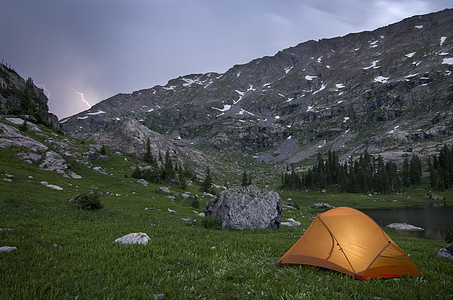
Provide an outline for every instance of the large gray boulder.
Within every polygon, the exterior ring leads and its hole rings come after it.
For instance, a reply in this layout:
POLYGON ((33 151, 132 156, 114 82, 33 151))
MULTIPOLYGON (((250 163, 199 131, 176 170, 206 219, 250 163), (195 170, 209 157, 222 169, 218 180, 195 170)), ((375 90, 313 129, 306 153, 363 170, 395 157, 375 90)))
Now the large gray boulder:
POLYGON ((252 185, 245 187, 236 187, 223 191, 215 198, 210 200, 207 204, 205 210, 205 215, 214 217, 220 219, 223 228, 231 228, 243 230, 247 228, 252 229, 265 229, 270 228, 275 229, 279 227, 281 219, 282 205, 281 198, 275 191, 268 189, 262 189, 252 185))
POLYGON ((453 243, 450 244, 444 248, 442 248, 438 251, 437 256, 442 257, 446 257, 451 259, 452 261, 453 259, 453 243))

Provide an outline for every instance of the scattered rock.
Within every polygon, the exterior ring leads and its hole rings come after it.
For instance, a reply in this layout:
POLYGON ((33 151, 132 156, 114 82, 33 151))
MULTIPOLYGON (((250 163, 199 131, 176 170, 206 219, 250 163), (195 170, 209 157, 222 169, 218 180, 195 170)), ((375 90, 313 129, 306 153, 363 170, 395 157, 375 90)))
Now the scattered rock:
POLYGON ((223 191, 215 198, 210 200, 207 204, 205 210, 206 216, 212 216, 220 219, 223 228, 233 228, 242 230, 248 228, 255 229, 278 228, 280 224, 282 208, 282 204, 280 196, 274 191, 269 189, 262 189, 252 185, 245 187, 236 187, 223 191))
MULTIPOLYGON (((25 122, 23 119, 19 118, 7 117, 6 120, 16 125, 23 125, 24 121, 25 122)), ((27 129, 38 132, 42 132, 42 130, 35 124, 29 121, 28 120, 26 124, 27 128, 27 129)))
POLYGON ((140 179, 136 181, 138 182, 137 183, 144 185, 142 186, 147 186, 148 184, 148 182, 144 179, 140 179))
POLYGON ((12 179, 8 178, 3 178, 3 180, 8 182, 12 182, 12 179))
POLYGON ((327 203, 314 203, 312 206, 312 208, 318 208, 316 209, 323 208, 331 209, 335 208, 335 207, 327 203))
POLYGON ((170 193, 170 191, 168 187, 160 187, 156 190, 159 192, 168 193, 170 193))
POLYGON ((17 155, 20 159, 25 161, 28 162, 33 163, 37 163, 41 160, 42 156, 36 153, 18 153, 17 155))
POLYGON ((17 247, 6 246, 2 246, 1 248, 0 246, 0 253, 5 252, 10 252, 17 249, 17 247))
POLYGON ((436 201, 442 201, 446 199, 443 196, 432 193, 429 193, 431 194, 425 196, 425 198, 436 201))
POLYGON ((286 208, 293 209, 297 209, 295 205, 291 203, 287 204, 283 204, 283 207, 286 208))
POLYGON ((115 240, 114 242, 120 243, 123 244, 139 244, 146 245, 150 239, 148 235, 145 233, 131 233, 115 240))
POLYGON ((399 230, 413 231, 424 230, 424 228, 418 227, 410 224, 404 223, 392 223, 386 226, 388 228, 399 230))
POLYGON ((18 147, 22 147, 27 148, 31 150, 31 152, 43 152, 48 150, 47 146, 27 136, 22 135, 22 134, 18 129, 13 126, 8 125, 0 122, 0 132, 2 133, 0 137, 0 148, 7 148, 13 146, 18 147))
POLYGON ((185 199, 192 197, 191 196, 191 195, 187 193, 183 193, 182 195, 181 193, 181 197, 185 199))
POLYGON ((168 212, 171 214, 175 214, 173 215, 177 214, 176 211, 172 210, 173 209, 168 208, 168 212))
POLYGON ((56 190, 63 190, 63 188, 59 186, 51 184, 49 184, 49 183, 45 181, 41 181, 40 183, 45 186, 56 190))
POLYGON ((453 260, 453 243, 450 244, 444 248, 442 248, 438 251, 437 256, 442 257, 451 258, 449 259, 453 260))
POLYGON ((188 216, 186 216, 181 219, 184 221, 189 221, 192 219, 188 216))
POLYGON ((288 218, 286 222, 281 222, 281 225, 292 227, 296 227, 301 225, 301 223, 297 221, 296 221, 292 218, 288 218))

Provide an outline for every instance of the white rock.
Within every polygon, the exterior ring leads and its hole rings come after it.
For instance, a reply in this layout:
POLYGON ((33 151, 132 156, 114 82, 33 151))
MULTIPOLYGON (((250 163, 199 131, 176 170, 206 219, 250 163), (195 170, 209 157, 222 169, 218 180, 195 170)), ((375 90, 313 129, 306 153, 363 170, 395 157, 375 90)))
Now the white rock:
POLYGON ((173 209, 168 208, 168 212, 171 214, 176 214, 176 211, 172 210, 173 209))
POLYGON ((139 244, 146 245, 150 239, 148 235, 145 233, 131 233, 115 240, 114 242, 120 243, 123 244, 139 244))
POLYGON ((404 223, 392 223, 388 225, 385 227, 398 230, 406 230, 411 231, 424 230, 424 228, 418 227, 410 224, 404 223))
POLYGON ((287 222, 281 222, 280 225, 292 227, 296 227, 301 225, 301 223, 297 221, 296 222, 293 218, 289 218, 288 217, 287 222))
POLYGON ((17 249, 16 247, 6 246, 2 246, 4 247, 0 247, 0 253, 5 252, 10 252, 17 249))
POLYGON ((147 186, 148 184, 148 182, 144 179, 140 179, 136 181, 138 182, 137 183, 144 185, 142 186, 147 186))
POLYGON ((159 192, 170 193, 170 191, 168 187, 160 187, 157 189, 159 192))
POLYGON ((63 190, 63 188, 59 186, 51 184, 49 184, 49 183, 45 181, 41 181, 41 184, 47 187, 57 190, 63 190))

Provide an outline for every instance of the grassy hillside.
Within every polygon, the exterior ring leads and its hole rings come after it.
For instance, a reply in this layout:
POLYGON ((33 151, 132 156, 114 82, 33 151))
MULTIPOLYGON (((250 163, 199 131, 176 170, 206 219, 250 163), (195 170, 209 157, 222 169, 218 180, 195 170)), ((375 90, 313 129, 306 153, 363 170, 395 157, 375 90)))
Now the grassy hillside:
MULTIPOLYGON (((202 218, 192 212, 191 200, 176 195, 185 191, 169 185, 175 200, 167 198, 168 194, 157 192, 157 185, 142 186, 130 177, 131 167, 136 163, 132 158, 111 153, 110 159, 93 161, 93 165, 102 167, 109 175, 101 174, 72 161, 74 171, 83 179, 67 179, 52 172, 40 170, 37 166, 27 164, 18 159, 14 149, 0 149, 0 240, 0 246, 16 246, 17 250, 0 254, 0 299, 151 299, 155 298, 174 299, 302 299, 348 299, 352 298, 375 299, 381 298, 402 299, 445 299, 453 297, 453 262, 434 256, 446 243, 420 239, 388 231, 391 237, 413 260, 424 276, 423 280, 411 277, 392 280, 370 280, 358 281, 337 272, 308 266, 276 266, 276 262, 297 240, 310 225, 313 211, 307 207, 314 202, 327 202, 336 206, 344 205, 359 208, 378 207, 423 202, 426 191, 420 190, 409 191, 406 195, 374 197, 347 194, 295 193, 284 192, 280 195, 286 204, 288 196, 301 210, 285 210, 282 219, 293 217, 302 223, 302 227, 290 228, 284 227, 274 231, 244 231, 207 229, 200 225, 202 218), (96 211, 84 211, 76 208, 67 201, 81 192, 102 191, 101 200, 104 208, 96 211), (147 245, 121 245, 113 243, 115 239, 132 232, 145 232, 151 237, 147 245), (54 190, 41 184, 41 180, 59 186, 64 190, 54 190), (177 211, 176 215, 169 214, 167 208, 177 211), (182 221, 188 215, 192 221, 182 221)), ((198 194, 198 187, 189 185, 187 191, 198 194)), ((453 194, 449 192, 446 197, 451 204, 453 194)), ((209 200, 203 197, 200 208, 209 200)))

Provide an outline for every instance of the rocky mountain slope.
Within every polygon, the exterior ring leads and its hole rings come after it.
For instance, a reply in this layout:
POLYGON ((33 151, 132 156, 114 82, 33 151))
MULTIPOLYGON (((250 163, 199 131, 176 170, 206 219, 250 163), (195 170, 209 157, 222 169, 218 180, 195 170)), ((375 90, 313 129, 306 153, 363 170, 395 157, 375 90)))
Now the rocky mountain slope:
POLYGON ((0 64, 0 113, 3 114, 26 115, 26 119, 43 124, 56 129, 60 128, 57 117, 51 113, 49 113, 48 103, 48 99, 43 92, 43 90, 35 86, 31 78, 25 80, 11 68, 3 64, 0 64))
POLYGON ((202 154, 237 153, 255 158, 257 162, 285 164, 299 162, 311 157, 319 151, 336 150, 344 157, 367 150, 371 153, 380 153, 387 158, 397 160, 410 150, 423 155, 435 150, 441 143, 453 143, 453 9, 440 12, 421 16, 415 16, 373 31, 349 34, 342 37, 305 42, 279 52, 275 56, 259 58, 243 65, 236 65, 223 74, 211 73, 182 76, 171 80, 164 86, 157 86, 127 94, 118 94, 97 104, 88 110, 61 121, 65 132, 77 137, 102 140, 107 145, 131 153, 143 153, 147 137, 151 137, 155 145, 154 151, 172 149, 176 156, 184 149, 186 157, 195 162, 202 154))

